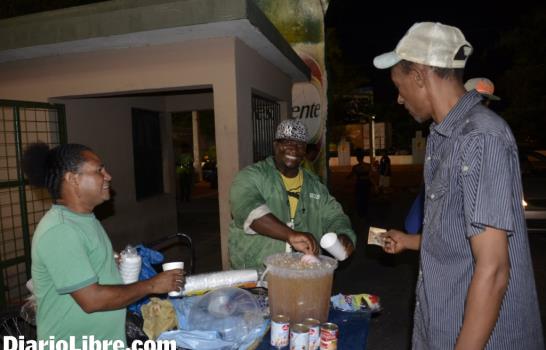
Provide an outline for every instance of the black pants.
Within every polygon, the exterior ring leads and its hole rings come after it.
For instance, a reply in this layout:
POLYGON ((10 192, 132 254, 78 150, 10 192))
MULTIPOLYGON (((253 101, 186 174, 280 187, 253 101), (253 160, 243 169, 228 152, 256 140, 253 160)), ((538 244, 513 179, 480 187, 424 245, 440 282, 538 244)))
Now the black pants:
POLYGON ((184 201, 190 201, 191 197, 192 183, 193 183, 192 174, 190 173, 183 173, 179 175, 181 176, 180 177, 181 199, 184 201))

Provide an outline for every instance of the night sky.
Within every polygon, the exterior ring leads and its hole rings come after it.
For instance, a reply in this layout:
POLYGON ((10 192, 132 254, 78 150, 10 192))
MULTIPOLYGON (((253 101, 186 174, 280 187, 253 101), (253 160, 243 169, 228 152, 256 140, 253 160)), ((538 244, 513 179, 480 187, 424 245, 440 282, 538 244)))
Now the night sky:
MULTIPOLYGON (((435 6, 418 6, 402 5, 385 1, 390 6, 382 5, 370 6, 369 2, 361 0, 332 0, 326 18, 326 27, 333 27, 337 29, 340 45, 349 62, 361 65, 363 70, 371 75, 373 85, 379 85, 375 88, 384 89, 385 80, 381 78, 389 75, 383 71, 376 70, 372 64, 373 57, 377 55, 394 49, 396 45, 411 25, 417 22, 428 21, 439 22, 457 27, 462 30, 466 38, 474 46, 474 51, 467 62, 464 79, 479 76, 485 76, 495 81, 495 77, 504 67, 501 61, 490 57, 485 63, 485 57, 498 41, 502 34, 511 30, 526 18, 528 14, 538 10, 537 5, 529 6, 519 9, 512 5, 493 5, 478 1, 473 2, 472 11, 463 9, 462 3, 456 2, 451 6, 447 1, 435 6)), ((542 11, 546 8, 542 5, 542 11)))
MULTIPOLYGON (((521 118, 529 117, 528 129, 544 128, 546 119, 544 112, 546 103, 545 83, 546 47, 546 39, 542 34, 545 30, 546 6, 544 2, 524 2, 520 1, 503 4, 479 1, 469 2, 438 2, 436 6, 414 5, 385 1, 371 5, 369 1, 359 0, 331 0, 325 20, 326 31, 335 27, 339 46, 343 53, 344 62, 357 66, 359 73, 369 78, 376 104, 394 103, 397 93, 390 79, 389 70, 374 69, 372 61, 375 56, 392 50, 413 23, 427 21, 438 22, 458 27, 475 49, 466 64, 464 80, 475 77, 487 77, 495 83, 496 92, 503 100, 493 103, 492 108, 502 115, 507 110, 514 116, 520 113, 521 118), (518 44, 527 45, 525 54, 532 58, 528 66, 538 68, 536 72, 528 71, 519 81, 506 73, 527 65, 521 61, 522 54, 515 58, 514 53, 518 44), (542 26, 535 31, 528 23, 540 13, 542 26), (510 33, 512 37, 516 38, 514 47, 499 45, 510 33), (535 33, 532 41, 523 34, 519 34, 520 28, 524 28, 521 32, 530 31, 535 33), (530 112, 528 113, 521 108, 527 104, 530 112), (529 94, 522 90, 523 86, 529 89, 529 94), (519 101, 517 107, 513 101, 519 101)), ((508 122, 515 126, 517 120, 508 122)), ((519 125, 517 129, 525 129, 519 125)))
MULTIPOLYGON (((336 31, 337 42, 343 53, 343 62, 356 67, 355 75, 365 77, 373 90, 376 105, 395 104, 396 91, 391 83, 388 70, 378 70, 373 67, 372 60, 377 55, 394 49, 397 43, 413 23, 424 21, 440 22, 460 28, 474 48, 474 52, 468 60, 465 70, 465 79, 482 76, 490 79, 495 83, 496 93, 502 100, 494 103, 491 107, 508 120, 511 126, 527 134, 534 134, 534 139, 539 139, 546 149, 546 138, 540 130, 546 129, 546 43, 546 2, 513 1, 507 4, 497 1, 444 1, 426 5, 407 2, 352 0, 331 0, 325 20, 327 33, 333 27, 336 31), (533 17, 538 19, 539 27, 535 30, 531 25, 533 17), (505 38, 510 36, 512 41, 507 46, 505 38)), ((0 18, 93 2, 98 0, 2 0, 0 4, 0 18)), ((330 88, 334 85, 330 75, 330 88)), ((303 1, 321 1, 317 0, 298 0, 303 1)))

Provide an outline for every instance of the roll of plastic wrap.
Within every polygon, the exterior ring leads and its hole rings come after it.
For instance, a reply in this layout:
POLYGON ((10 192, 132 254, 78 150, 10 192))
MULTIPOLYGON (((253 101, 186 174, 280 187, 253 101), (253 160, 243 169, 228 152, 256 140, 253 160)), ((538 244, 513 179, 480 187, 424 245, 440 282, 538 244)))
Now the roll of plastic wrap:
POLYGON ((184 288, 183 295, 191 295, 202 294, 213 289, 230 286, 243 287, 255 287, 258 280, 258 274, 257 270, 231 270, 227 271, 223 271, 190 276, 186 278, 186 282, 184 288))

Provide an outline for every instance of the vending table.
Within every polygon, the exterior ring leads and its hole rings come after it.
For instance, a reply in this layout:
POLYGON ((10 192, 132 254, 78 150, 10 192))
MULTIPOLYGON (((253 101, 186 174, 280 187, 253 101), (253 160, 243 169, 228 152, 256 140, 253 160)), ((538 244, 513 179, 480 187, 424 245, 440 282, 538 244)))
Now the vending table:
MULTIPOLYGON (((348 312, 330 308, 328 322, 335 323, 339 328, 338 343, 337 350, 365 350, 367 342, 371 313, 369 310, 354 312, 348 312)), ((270 333, 267 331, 256 350, 276 350, 278 349, 270 345, 270 333)))

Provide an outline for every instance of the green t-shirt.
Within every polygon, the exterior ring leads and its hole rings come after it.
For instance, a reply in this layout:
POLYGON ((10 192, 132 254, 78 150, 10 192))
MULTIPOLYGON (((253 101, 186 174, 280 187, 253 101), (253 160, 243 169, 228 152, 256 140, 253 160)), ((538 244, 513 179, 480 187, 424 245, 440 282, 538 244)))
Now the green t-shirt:
POLYGON ((53 205, 40 222, 34 234, 32 245, 32 276, 34 289, 37 299, 37 321, 38 339, 47 339, 53 335, 56 340, 63 339, 68 340, 70 336, 75 336, 76 343, 81 348, 82 335, 94 335, 97 340, 122 340, 125 344, 125 309, 87 313, 75 302, 70 293, 95 283, 103 285, 123 284, 114 259, 112 245, 102 226, 93 214, 81 214, 73 212, 61 205, 53 205))

